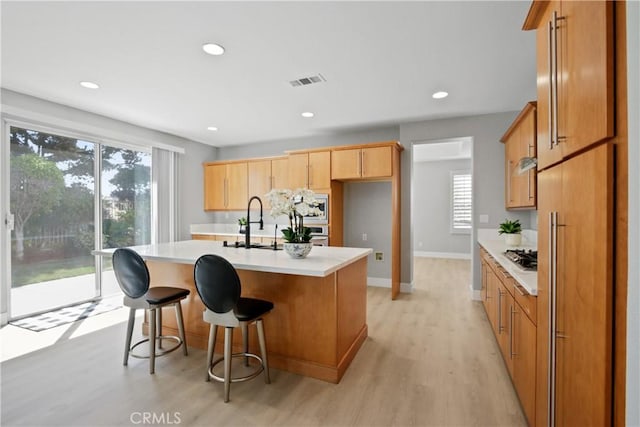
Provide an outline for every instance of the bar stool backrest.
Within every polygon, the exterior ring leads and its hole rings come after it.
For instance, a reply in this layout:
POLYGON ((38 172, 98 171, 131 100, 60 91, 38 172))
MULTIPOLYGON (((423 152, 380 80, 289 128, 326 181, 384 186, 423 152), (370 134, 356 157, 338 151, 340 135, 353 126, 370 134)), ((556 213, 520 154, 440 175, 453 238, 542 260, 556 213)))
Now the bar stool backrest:
POLYGON ((143 296, 148 291, 150 282, 150 277, 148 269, 144 261, 137 252, 127 248, 119 248, 113 253, 112 260, 113 268, 119 285, 123 292, 129 297, 134 299, 143 296))
POLYGON ((234 267, 224 258, 217 255, 208 254, 202 256, 196 261, 194 269, 194 279, 199 296, 206 307, 210 310, 216 313, 225 313, 233 310, 236 306, 241 294, 241 283, 238 275, 234 267))

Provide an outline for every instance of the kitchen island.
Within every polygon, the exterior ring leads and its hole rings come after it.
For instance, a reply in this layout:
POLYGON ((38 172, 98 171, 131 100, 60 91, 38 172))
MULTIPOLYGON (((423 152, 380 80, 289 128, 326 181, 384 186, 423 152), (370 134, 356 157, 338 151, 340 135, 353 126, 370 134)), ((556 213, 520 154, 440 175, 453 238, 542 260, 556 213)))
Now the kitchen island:
MULTIPOLYGON (((226 258, 237 270, 242 283, 242 296, 271 300, 276 307, 264 318, 270 367, 333 382, 338 383, 367 336, 366 310, 367 257, 373 251, 367 248, 315 247, 306 259, 292 259, 283 251, 225 247, 218 241, 189 240, 185 241, 130 247, 144 258, 150 271, 152 286, 175 286, 191 290, 191 295, 182 303, 188 346, 206 349, 208 337, 209 324, 203 321, 202 314, 205 308, 197 293, 193 279, 193 267, 197 259, 203 254, 215 254, 226 258)), ((178 334, 174 316, 167 314, 163 318, 163 334, 178 334)), ((234 352, 241 351, 241 337, 238 329, 234 334, 234 352)), ((251 330, 250 351, 257 351, 257 339, 251 330)), ((98 255, 111 256, 113 248, 93 252, 98 255)), ((216 352, 221 352, 222 343, 219 341, 216 352)))

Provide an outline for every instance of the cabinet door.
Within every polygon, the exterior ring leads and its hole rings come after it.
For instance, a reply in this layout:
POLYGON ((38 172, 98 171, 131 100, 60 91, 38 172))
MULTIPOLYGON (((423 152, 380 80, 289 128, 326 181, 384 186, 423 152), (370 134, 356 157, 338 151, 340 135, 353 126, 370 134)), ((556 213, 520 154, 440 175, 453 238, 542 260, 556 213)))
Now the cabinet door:
POLYGON ((556 351, 557 355, 556 376, 556 425, 607 425, 611 419, 612 386, 613 282, 613 146, 605 143, 563 163, 562 208, 559 213, 558 245, 557 317, 556 351))
MULTIPOLYGON (((520 150, 519 154, 519 158, 526 157, 537 157, 537 151, 536 146, 537 138, 536 131, 537 113, 537 109, 533 109, 523 120, 521 127, 520 141, 519 146, 520 150)), ((530 207, 535 208, 537 205, 537 172, 535 168, 529 170, 526 174, 520 175, 522 177, 521 190, 520 188, 521 201, 520 205, 523 207, 530 207)))
POLYGON ((331 177, 336 180, 349 179, 355 179, 361 177, 360 149, 349 149, 347 150, 337 150, 331 152, 331 162, 332 168, 331 177))
POLYGON ((226 177, 226 165, 222 164, 216 165, 204 165, 204 210, 220 210, 225 208, 227 198, 226 177))
POLYGON ((496 334, 501 351, 506 365, 511 375, 513 375, 513 366, 511 357, 512 343, 511 329, 512 323, 513 298, 504 285, 498 278, 497 287, 497 332, 496 334))
POLYGON ((538 169, 543 169, 574 153, 612 136, 614 132, 613 2, 607 1, 596 1, 582 2, 567 1, 563 2, 550 2, 537 30, 537 58, 538 134, 538 169), (552 142, 553 134, 557 134, 557 145, 552 142), (557 19, 552 18, 555 11, 557 19), (556 67, 551 66, 555 61, 556 67))
POLYGON ((330 182, 331 180, 331 155, 329 151, 325 151, 321 152, 312 152, 308 154, 309 170, 308 168, 309 180, 308 187, 311 189, 329 189, 331 186, 330 182))
POLYGON ((512 316, 512 342, 513 364, 513 381, 526 417, 530 426, 535 425, 536 351, 536 327, 533 323, 523 312, 521 307, 516 302, 512 316))
POLYGON ((519 130, 515 130, 505 143, 505 207, 508 209, 513 208, 518 206, 518 193, 517 180, 515 179, 514 172, 517 162, 519 139, 519 130))
POLYGON ((536 32, 537 91, 537 145, 538 171, 562 160, 562 153, 560 148, 552 142, 552 112, 554 108, 552 92, 552 79, 555 73, 551 66, 552 55, 554 51, 550 27, 554 10, 560 16, 560 1, 550 1, 547 7, 545 15, 541 20, 536 32))
POLYGON ((232 210, 241 210, 246 209, 248 201, 248 173, 247 162, 243 163, 233 163, 227 164, 227 184, 228 188, 227 193, 227 209, 232 210))
POLYGON ((264 195, 271 190, 271 160, 265 160, 261 161, 254 161, 248 162, 248 197, 256 196, 260 197, 264 201, 264 195))
POLYGON ((271 161, 271 189, 280 189, 289 188, 289 174, 288 161, 287 157, 282 159, 275 159, 271 161))
POLYGON ((560 103, 558 117, 560 144, 564 157, 614 135, 614 73, 613 62, 614 58, 613 43, 613 1, 590 1, 584 2, 564 1, 561 6, 562 18, 559 22, 558 34, 559 76, 559 84, 558 95, 560 103))
POLYGON ((375 178, 390 177, 392 174, 392 148, 388 146, 384 147, 363 148, 361 152, 361 176, 364 178, 375 178))
POLYGON ((491 326, 495 334, 497 335, 497 283, 498 279, 492 269, 487 265, 486 272, 486 283, 487 287, 486 291, 486 295, 484 303, 488 318, 491 326))
POLYGON ((288 159, 289 179, 288 178, 290 189, 304 188, 308 188, 308 153, 300 153, 298 154, 290 154, 288 159))

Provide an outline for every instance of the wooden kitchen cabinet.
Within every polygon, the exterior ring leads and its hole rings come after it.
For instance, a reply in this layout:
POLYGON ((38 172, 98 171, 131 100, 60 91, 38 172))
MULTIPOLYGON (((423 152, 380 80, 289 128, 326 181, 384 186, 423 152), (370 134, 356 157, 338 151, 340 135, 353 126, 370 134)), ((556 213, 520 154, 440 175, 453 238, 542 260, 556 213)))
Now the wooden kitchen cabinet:
POLYGON ((289 154, 288 162, 289 174, 289 185, 292 189, 301 188, 308 188, 314 190, 322 189, 325 190, 331 188, 331 157, 329 151, 312 151, 314 152, 293 153, 289 154))
POLYGON ((392 163, 392 146, 381 146, 379 147, 368 147, 334 150, 331 151, 331 162, 332 166, 331 179, 340 180, 386 178, 391 177, 393 172, 392 163))
POLYGON ((248 198, 247 162, 235 162, 233 163, 208 163, 204 165, 204 200, 205 210, 239 210, 246 209, 248 198))
POLYGON ((516 303, 512 305, 512 349, 513 381, 524 412, 530 426, 535 426, 536 378, 536 326, 532 320, 525 314, 523 307, 518 304, 516 299, 516 303))
POLYGON ((501 139, 505 146, 505 209, 534 209, 536 205, 536 167, 523 173, 518 173, 518 164, 522 158, 536 158, 536 102, 528 102, 501 139))
POLYGON ((513 297, 509 292, 504 282, 498 279, 496 288, 497 308, 497 324, 496 337, 502 353, 505 363, 510 374, 513 378, 512 348, 513 344, 512 317, 512 313, 514 309, 514 301, 513 297))
POLYGON ((537 340, 536 425, 547 425, 549 409, 547 405, 549 377, 556 379, 551 384, 555 398, 552 402, 556 425, 610 425, 612 414, 613 330, 613 146, 607 142, 539 173, 538 298, 537 340), (548 365, 549 357, 555 353, 555 364, 548 365), (550 324, 548 316, 542 315, 550 312, 554 314, 550 324))
MULTIPOLYGON (((264 195, 273 189, 280 189, 287 188, 288 176, 288 171, 287 167, 288 163, 288 158, 281 158, 277 159, 271 159, 253 160, 248 162, 248 197, 256 196, 260 197, 263 202, 264 209, 269 209, 270 205, 265 199, 264 195)), ((256 204, 251 207, 258 209, 259 205, 256 204)))
POLYGON ((614 74, 613 1, 554 1, 548 2, 534 1, 523 28, 527 30, 536 29, 537 83, 538 118, 537 122, 538 136, 537 147, 538 171, 548 167, 590 146, 613 136, 614 132, 614 74))

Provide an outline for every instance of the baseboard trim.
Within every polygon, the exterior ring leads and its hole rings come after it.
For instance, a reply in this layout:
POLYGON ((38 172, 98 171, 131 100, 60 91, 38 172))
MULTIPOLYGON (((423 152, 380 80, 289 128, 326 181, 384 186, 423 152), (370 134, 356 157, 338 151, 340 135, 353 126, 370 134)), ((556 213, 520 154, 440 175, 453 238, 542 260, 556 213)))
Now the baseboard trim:
MULTIPOLYGON (((385 278, 367 277, 367 285, 369 286, 376 287, 391 288, 391 279, 385 278)), ((400 282, 400 293, 413 293, 413 283, 408 283, 400 282)))
POLYGON ((481 295, 481 290, 477 290, 473 288, 473 284, 472 283, 468 286, 470 287, 471 295, 471 299, 475 301, 480 301, 482 300, 481 295))
POLYGON ((471 254, 465 253, 459 253, 439 252, 417 251, 413 252, 414 257, 442 258, 449 259, 462 259, 471 260, 471 254))
POLYGON ((3 326, 8 324, 8 320, 9 316, 8 317, 8 312, 3 312, 1 313, 0 314, 0 325, 3 326))

